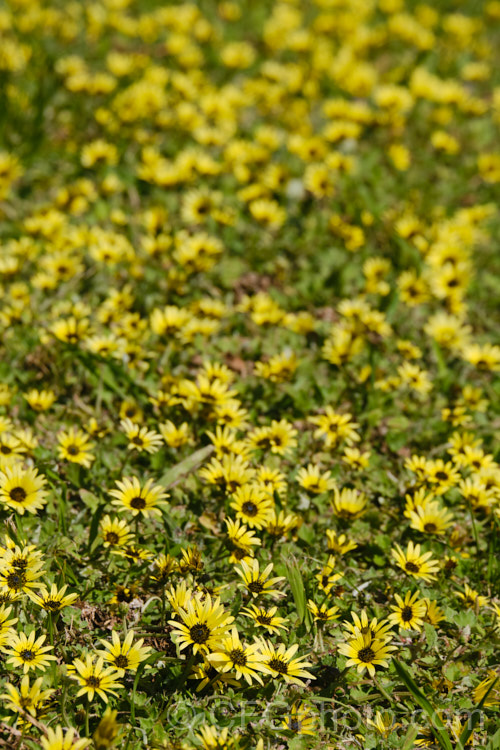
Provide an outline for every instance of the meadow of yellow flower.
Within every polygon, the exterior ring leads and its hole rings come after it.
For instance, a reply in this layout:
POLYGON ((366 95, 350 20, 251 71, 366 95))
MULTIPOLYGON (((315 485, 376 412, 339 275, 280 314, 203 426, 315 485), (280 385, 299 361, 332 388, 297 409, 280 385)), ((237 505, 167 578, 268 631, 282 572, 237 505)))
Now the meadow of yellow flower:
POLYGON ((391 0, 7 0, 0 9, 0 573, 0 745, 15 750, 267 750, 400 748, 499 749, 500 662, 500 273, 498 191, 500 180, 500 2, 391 0))

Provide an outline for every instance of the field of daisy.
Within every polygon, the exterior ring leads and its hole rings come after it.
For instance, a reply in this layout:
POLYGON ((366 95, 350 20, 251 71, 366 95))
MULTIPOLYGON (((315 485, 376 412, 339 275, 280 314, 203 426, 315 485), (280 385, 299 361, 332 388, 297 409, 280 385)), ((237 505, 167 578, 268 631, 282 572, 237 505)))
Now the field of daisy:
POLYGON ((349 0, 7 0, 0 9, 0 748, 12 750, 242 750, 414 748, 499 750, 500 662, 500 215, 500 0, 349 0))

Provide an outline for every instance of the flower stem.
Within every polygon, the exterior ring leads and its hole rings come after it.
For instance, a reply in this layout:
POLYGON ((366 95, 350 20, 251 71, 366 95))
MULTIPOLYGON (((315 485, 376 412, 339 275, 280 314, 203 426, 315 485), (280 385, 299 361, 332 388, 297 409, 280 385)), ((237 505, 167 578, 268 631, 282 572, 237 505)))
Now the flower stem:
POLYGON ((54 646, 54 626, 52 618, 52 613, 48 611, 48 622, 49 640, 52 647, 54 646))
POLYGON ((391 704, 392 704, 393 700, 391 697, 385 690, 380 683, 376 677, 375 678, 374 676, 373 681, 378 690, 385 699, 391 704))
POLYGON ((196 655, 193 651, 187 661, 183 671, 180 676, 178 681, 175 688, 179 691, 184 684, 191 670, 191 669, 196 657, 196 655))

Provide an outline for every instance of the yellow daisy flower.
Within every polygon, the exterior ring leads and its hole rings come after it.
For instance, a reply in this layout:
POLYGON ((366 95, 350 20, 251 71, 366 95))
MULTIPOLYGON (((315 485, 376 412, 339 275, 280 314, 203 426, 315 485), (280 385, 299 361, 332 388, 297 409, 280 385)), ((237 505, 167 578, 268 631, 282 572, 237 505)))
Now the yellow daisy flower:
POLYGON ((32 601, 45 610, 49 612, 58 612, 63 608, 70 605, 78 598, 78 594, 74 593, 66 595, 65 594, 68 584, 63 585, 59 590, 55 584, 52 585, 49 593, 45 588, 40 595, 30 591, 28 593, 32 601))
POLYGON ((33 468, 22 469, 20 465, 16 465, 11 467, 6 467, 4 471, 0 472, 0 502, 2 502, 8 507, 13 509, 21 515, 27 512, 34 514, 46 504, 45 478, 38 474, 37 470, 33 468))
POLYGON ((24 711, 35 717, 39 709, 42 709, 45 702, 56 691, 52 689, 42 690, 43 677, 40 677, 30 686, 30 680, 28 675, 24 675, 21 680, 18 689, 10 683, 5 684, 6 693, 0 695, 0 697, 4 702, 4 707, 9 710, 21 713, 24 711))
POLYGON ((285 579, 283 576, 268 578, 274 567, 273 563, 269 563, 261 573, 258 560, 254 558, 249 561, 243 560, 240 563, 240 568, 236 567, 235 570, 242 579, 243 585, 254 598, 262 594, 267 594, 276 599, 281 596, 285 596, 284 592, 271 588, 277 583, 285 579))
POLYGON ((76 739, 76 729, 71 728, 65 731, 60 725, 55 728, 47 727, 47 737, 41 737, 41 742, 44 750, 82 750, 90 745, 91 739, 87 738, 76 739))
POLYGON ((410 540, 405 553, 397 543, 391 553, 397 564, 401 568, 408 574, 416 578, 421 578, 427 581, 435 580, 437 571, 439 570, 439 562, 432 559, 432 552, 429 551, 421 554, 421 547, 419 544, 415 545, 410 540))
POLYGON ((179 607, 178 613, 182 621, 170 620, 169 624, 173 626, 172 639, 182 650, 190 646, 195 654, 199 651, 208 653, 218 649, 221 645, 223 638, 228 634, 229 626, 235 619, 226 613, 218 597, 213 601, 208 594, 203 601, 196 599, 187 600, 185 609, 179 607))
POLYGON ((94 447, 94 443, 92 443, 87 434, 73 426, 66 431, 60 432, 58 436, 59 448, 58 446, 59 457, 68 461, 82 465, 86 468, 90 467, 95 458, 91 451, 94 447))
POLYGON ((287 684, 303 685, 303 679, 315 679, 314 675, 307 671, 308 667, 312 666, 311 662, 307 661, 305 657, 294 657, 299 647, 297 643, 287 648, 285 644, 281 643, 276 646, 269 641, 258 637, 257 642, 260 648, 262 659, 262 663, 261 670, 271 675, 276 678, 281 676, 287 684))
POLYGON ((222 638, 220 647, 213 652, 207 655, 207 660, 219 671, 224 672, 233 671, 237 680, 243 678, 250 685, 254 680, 263 685, 262 679, 258 673, 262 671, 262 662, 258 643, 243 646, 240 640, 237 628, 233 626, 230 635, 222 638))
POLYGON ((11 656, 6 661, 16 667, 22 667, 25 675, 31 668, 45 670, 51 660, 56 660, 55 656, 48 653, 53 650, 53 646, 43 646, 47 636, 43 634, 36 638, 36 633, 34 630, 27 636, 23 631, 19 634, 13 633, 7 641, 9 648, 4 651, 11 656))
POLYGON ((145 451, 151 454, 156 453, 160 448, 163 442, 162 437, 159 433, 148 429, 144 425, 143 427, 133 422, 128 418, 120 420, 120 427, 125 434, 129 442, 127 446, 129 450, 135 450, 139 452, 145 451))
POLYGON ((136 671, 140 663, 146 659, 152 649, 149 647, 143 647, 144 639, 140 639, 133 645, 134 631, 130 630, 127 634, 122 645, 118 634, 112 630, 112 643, 106 640, 100 639, 106 650, 98 650, 95 652, 116 669, 120 677, 124 676, 126 670, 136 671))
POLYGON ((404 599, 396 593, 395 597, 397 604, 391 605, 392 613, 388 615, 388 620, 394 625, 399 625, 399 630, 414 630, 420 632, 427 612, 426 600, 418 600, 419 594, 418 590, 412 594, 408 590, 405 595, 404 599))
POLYGON ((94 662, 94 657, 90 655, 86 655, 85 662, 80 659, 75 659, 72 664, 68 666, 68 671, 71 677, 77 681, 80 687, 76 697, 86 695, 89 701, 93 701, 95 694, 107 703, 108 701, 108 693, 115 696, 119 694, 116 691, 124 687, 117 680, 120 676, 119 672, 115 669, 111 667, 104 668, 104 659, 101 657, 94 662))
POLYGON ((161 515, 161 508, 169 504, 163 499, 169 496, 160 485, 154 485, 152 479, 147 480, 142 487, 138 477, 133 477, 115 481, 119 489, 111 489, 108 493, 115 498, 111 503, 117 507, 119 511, 130 510, 134 516, 140 515, 145 516, 152 514, 161 515))

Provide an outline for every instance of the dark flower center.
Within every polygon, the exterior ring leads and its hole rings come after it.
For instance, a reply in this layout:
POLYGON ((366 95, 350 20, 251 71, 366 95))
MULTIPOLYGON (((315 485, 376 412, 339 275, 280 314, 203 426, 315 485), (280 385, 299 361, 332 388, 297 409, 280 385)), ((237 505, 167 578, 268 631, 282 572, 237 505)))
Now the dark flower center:
POLYGON ((272 622, 272 617, 268 615, 264 614, 259 614, 256 619, 259 624, 264 625, 270 625, 272 622))
POLYGON ((210 209, 210 204, 207 200, 203 200, 205 201, 200 202, 196 209, 197 212, 202 215, 208 213, 210 209))
POLYGON ((23 572, 18 572, 12 571, 7 575, 6 580, 8 587, 12 589, 21 589, 26 581, 26 577, 23 572))
POLYGON ((409 572, 418 573, 420 569, 419 565, 413 562, 409 561, 407 561, 405 565, 405 569, 409 572))
POLYGON ((230 651, 228 655, 231 660, 235 666, 245 666, 247 662, 247 657, 242 649, 235 649, 230 651))
POLYGON ((121 654, 116 657, 115 662, 115 666, 121 669, 126 669, 128 665, 128 658, 125 654, 121 654))
POLYGON ((94 688, 98 688, 100 685, 100 678, 96 676, 93 675, 86 678, 86 682, 88 687, 94 688))
POLYGON ((448 479, 448 475, 446 472, 442 471, 438 471, 437 473, 436 471, 435 477, 441 481, 445 481, 448 479))
POLYGON ((256 504, 251 501, 246 501, 242 506, 242 510, 246 515, 250 516, 254 516, 258 513, 258 508, 256 504))
POLYGON ((198 623, 190 628, 190 636, 193 642, 197 644, 203 644, 207 642, 210 636, 210 629, 206 624, 202 623, 198 623))
POLYGON ((140 510, 144 509, 146 506, 146 502, 144 498, 140 496, 135 496, 137 497, 132 498, 130 502, 130 506, 135 509, 140 510))
POLYGON ((437 527, 435 523, 431 522, 429 522, 424 525, 424 531, 428 533, 434 533, 437 531, 437 527))
POLYGON ((412 607, 408 606, 407 606, 402 609, 401 613, 401 617, 404 622, 408 622, 412 620, 413 616, 413 612, 412 607))
POLYGON ((249 583, 248 584, 248 589, 253 593, 261 593, 264 587, 260 580, 256 580, 249 583))
POLYGON ((19 654, 19 656, 23 661, 28 662, 32 661, 36 658, 36 654, 33 650, 25 649, 27 650, 22 650, 19 654))
POLYGON ((268 663, 268 667, 274 671, 278 672, 280 674, 288 674, 288 666, 285 662, 278 658, 272 658, 268 663))
POLYGON ((72 445, 67 446, 67 453, 73 456, 74 456, 78 455, 80 451, 79 447, 74 444, 70 444, 72 445))
POLYGON ((365 647, 358 652, 358 659, 364 663, 368 663, 372 662, 376 655, 372 648, 368 647, 365 647))
POLYGON ((26 499, 27 495, 26 491, 21 487, 14 487, 9 494, 12 501, 22 503, 26 499))
POLYGON ((257 447, 266 448, 270 447, 271 445, 271 438, 270 438, 266 436, 259 439, 255 443, 257 447))
POLYGON ((52 599, 47 599, 45 600, 44 601, 44 608, 49 610, 56 611, 62 608, 62 603, 60 600, 52 599))
POLYGON ((112 531, 110 531, 106 533, 105 540, 110 544, 117 544, 119 540, 119 537, 117 533, 112 531))
POLYGON ((299 732, 301 727, 301 726, 300 722, 296 719, 291 719, 293 718, 289 719, 289 729, 294 732, 299 732))
POLYGON ((128 548, 125 552, 125 557, 127 557, 134 560, 137 559, 142 559, 141 555, 141 551, 140 549, 128 548))
POLYGON ((118 602, 129 602, 131 601, 133 597, 133 592, 128 589, 121 589, 116 592, 116 598, 118 602))

